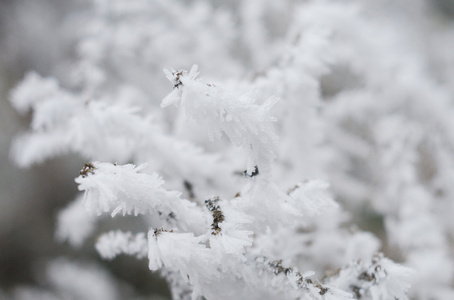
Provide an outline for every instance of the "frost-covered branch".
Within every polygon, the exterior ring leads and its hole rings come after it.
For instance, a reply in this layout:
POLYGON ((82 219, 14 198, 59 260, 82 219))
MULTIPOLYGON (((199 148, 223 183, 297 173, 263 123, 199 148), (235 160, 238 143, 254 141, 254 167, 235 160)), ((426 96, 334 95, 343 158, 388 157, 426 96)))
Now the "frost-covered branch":
POLYGON ((196 231, 202 230, 205 225, 205 217, 203 212, 192 202, 188 200, 180 198, 181 193, 174 191, 169 191, 163 188, 164 181, 156 173, 148 174, 144 172, 145 164, 137 167, 133 165, 121 165, 106 163, 94 162, 82 170, 82 174, 76 180, 81 191, 85 191, 84 201, 84 205, 88 211, 96 213, 99 215, 103 213, 110 213, 113 217, 118 214, 128 215, 151 214, 157 216, 166 224, 186 230, 190 228, 196 231))
POLYGON ((207 129, 211 139, 220 138, 223 132, 234 145, 244 147, 248 151, 247 174, 252 174, 256 166, 263 170, 269 171, 271 162, 274 157, 274 149, 277 138, 273 129, 273 124, 277 120, 270 115, 270 110, 277 100, 272 98, 260 104, 253 93, 248 93, 237 95, 227 92, 215 85, 203 83, 197 79, 198 73, 198 67, 194 65, 189 72, 184 70, 178 71, 171 71, 165 70, 167 77, 174 85, 174 89, 162 102, 163 107, 173 104, 179 105, 184 111, 187 118, 197 122, 207 129))
POLYGON ((370 262, 357 261, 339 270, 336 274, 329 276, 326 280, 329 284, 353 293, 356 299, 369 299, 373 300, 390 299, 399 299, 404 300, 408 299, 407 292, 410 287, 409 281, 413 271, 410 269, 397 264, 386 258, 381 254, 376 254, 370 262))

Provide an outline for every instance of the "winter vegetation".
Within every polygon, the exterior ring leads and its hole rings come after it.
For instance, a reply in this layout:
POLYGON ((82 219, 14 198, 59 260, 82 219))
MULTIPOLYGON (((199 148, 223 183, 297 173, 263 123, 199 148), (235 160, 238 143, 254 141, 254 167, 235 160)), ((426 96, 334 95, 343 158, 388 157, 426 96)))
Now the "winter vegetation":
MULTIPOLYGON (((454 130, 454 19, 437 13, 428 0, 371 1, 189 1, 98 0, 91 2, 77 23, 76 57, 72 61, 60 62, 61 75, 49 78, 32 71, 10 92, 11 105, 22 115, 31 114, 30 129, 16 138, 11 148, 11 157, 20 168, 28 168, 62 155, 77 155, 86 159, 75 182, 81 194, 56 216, 55 240, 78 249, 96 234, 96 242, 93 246, 104 260, 112 260, 121 255, 134 256, 166 280, 172 299, 195 299, 418 300, 454 300, 454 130), (135 224, 136 231, 124 230, 120 223, 100 233, 98 229, 106 220, 126 218, 135 224)), ((101 266, 58 258, 46 266, 46 287, 25 286, 8 296, 12 299, 121 299, 118 280, 101 266)))

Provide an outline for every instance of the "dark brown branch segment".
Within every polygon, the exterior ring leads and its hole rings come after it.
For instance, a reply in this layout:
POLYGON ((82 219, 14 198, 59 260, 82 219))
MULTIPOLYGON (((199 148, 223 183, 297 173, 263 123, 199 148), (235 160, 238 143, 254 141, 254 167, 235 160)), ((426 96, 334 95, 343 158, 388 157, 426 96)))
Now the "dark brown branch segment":
POLYGON ((96 169, 92 163, 87 163, 89 164, 84 164, 84 166, 80 172, 79 174, 84 178, 90 174, 94 174, 94 170, 96 169))
POLYGON ((219 197, 214 197, 214 198, 206 200, 205 199, 205 204, 208 209, 208 210, 212 212, 213 220, 213 222, 211 226, 213 236, 214 235, 218 235, 221 231, 221 227, 220 229, 219 224, 223 222, 225 219, 220 207, 217 203, 219 202, 219 197))

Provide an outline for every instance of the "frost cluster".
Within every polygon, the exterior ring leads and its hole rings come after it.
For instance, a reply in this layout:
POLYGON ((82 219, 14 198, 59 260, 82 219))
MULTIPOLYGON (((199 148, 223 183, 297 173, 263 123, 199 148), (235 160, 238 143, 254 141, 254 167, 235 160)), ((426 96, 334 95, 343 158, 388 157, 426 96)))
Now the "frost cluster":
MULTIPOLYGON (((106 217, 136 216, 146 224, 140 233, 115 229, 97 236, 96 249, 107 260, 123 254, 145 259, 150 271, 158 272, 167 280, 173 299, 362 299, 367 300, 454 299, 452 250, 454 198, 453 66, 452 56, 436 53, 447 66, 436 69, 428 52, 433 50, 419 31, 441 25, 421 20, 429 1, 396 1, 397 5, 413 6, 405 11, 407 19, 395 14, 387 1, 234 1, 230 4, 202 1, 97 0, 92 3, 93 14, 85 24, 77 47, 79 57, 63 82, 31 73, 11 92, 11 102, 20 114, 33 113, 29 131, 16 139, 11 154, 19 166, 26 167, 62 154, 75 153, 88 160, 75 180, 82 195, 59 214, 56 237, 79 248, 106 217), (356 217, 365 211, 381 223, 370 231, 369 221, 356 217)), ((64 283, 66 273, 80 272, 67 262, 58 261, 60 271, 50 271, 50 278, 64 293, 78 282, 64 283)), ((115 299, 115 290, 109 291, 100 278, 100 292, 91 299, 115 299)), ((434 44, 447 39, 454 47, 454 36, 433 35, 434 44)))

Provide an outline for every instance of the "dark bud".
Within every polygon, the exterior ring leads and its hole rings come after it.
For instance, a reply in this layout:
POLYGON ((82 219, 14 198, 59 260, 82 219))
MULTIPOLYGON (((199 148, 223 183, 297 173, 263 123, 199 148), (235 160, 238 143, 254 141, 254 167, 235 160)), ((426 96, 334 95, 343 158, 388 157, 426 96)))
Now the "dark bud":
POLYGON ((259 170, 257 164, 254 168, 254 171, 250 174, 247 173, 247 171, 246 169, 243 173, 245 177, 253 177, 259 175, 259 170))

